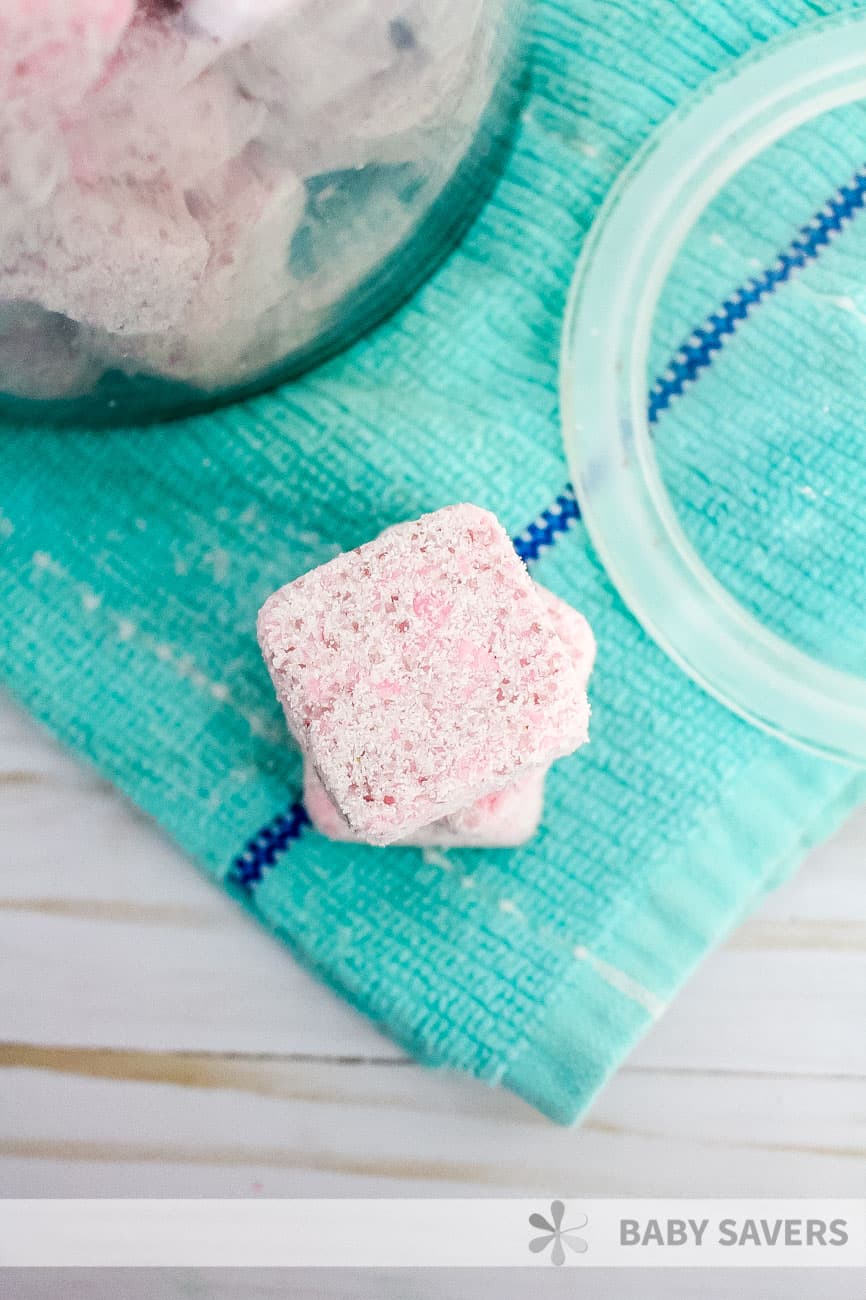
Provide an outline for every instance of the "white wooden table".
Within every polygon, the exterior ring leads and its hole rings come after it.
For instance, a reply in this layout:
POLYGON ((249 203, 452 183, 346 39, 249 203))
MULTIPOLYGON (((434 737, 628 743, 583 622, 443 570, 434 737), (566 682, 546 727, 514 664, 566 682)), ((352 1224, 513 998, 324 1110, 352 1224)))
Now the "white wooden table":
MULTIPOLYGON (((423 1070, 297 967, 287 952, 207 881, 162 835, 104 783, 67 757, 15 707, 0 698, 0 1195, 362 1196, 367 1195, 861 1195, 866 1180, 866 810, 809 859, 799 874, 713 955, 607 1088, 580 1129, 563 1131, 515 1098, 448 1075, 423 1070)), ((621 1273, 616 1295, 631 1295, 621 1273)), ((715 1295, 704 1274, 700 1294, 715 1295)))

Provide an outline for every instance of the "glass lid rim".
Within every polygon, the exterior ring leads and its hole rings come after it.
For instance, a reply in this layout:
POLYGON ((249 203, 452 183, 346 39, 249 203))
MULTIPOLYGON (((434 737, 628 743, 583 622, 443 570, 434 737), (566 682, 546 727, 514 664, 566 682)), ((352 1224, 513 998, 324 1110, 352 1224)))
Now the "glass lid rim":
POLYGON ((866 678, 815 659, 763 625, 714 578, 686 537, 660 476, 652 444, 647 409, 647 362, 655 308, 676 255, 702 212, 733 175, 775 141, 823 113, 866 96, 866 11, 808 25, 757 50, 712 79, 661 125, 620 174, 587 235, 569 290, 560 353, 560 406, 564 441, 575 493, 590 537, 620 595, 648 633, 692 678, 733 711, 789 742, 843 762, 866 766, 866 678))

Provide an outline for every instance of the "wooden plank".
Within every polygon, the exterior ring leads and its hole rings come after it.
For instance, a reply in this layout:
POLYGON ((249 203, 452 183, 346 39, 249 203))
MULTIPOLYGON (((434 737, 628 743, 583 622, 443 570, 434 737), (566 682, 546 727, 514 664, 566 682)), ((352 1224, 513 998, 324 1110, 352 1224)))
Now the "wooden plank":
POLYGON ((103 782, 91 777, 7 703, 0 711, 0 944, 7 979, 0 1007, 0 1039, 126 1046, 375 1055, 389 1060, 403 1053, 298 966, 280 945, 197 870, 156 827, 103 782))
POLYGON ((32 779, 56 777, 65 781, 92 788, 100 784, 100 778, 85 766, 79 763, 56 743, 47 731, 42 728, 19 706, 12 701, 0 689, 0 781, 12 779, 32 779))
POLYGON ((105 1195, 349 1195, 444 1194, 673 1195, 857 1195, 862 1191, 866 1136, 861 1081, 626 1070, 604 1091, 581 1129, 561 1130, 510 1096, 409 1064, 254 1061, 198 1055, 3 1048, 0 1072, 0 1152, 4 1194, 105 1195))

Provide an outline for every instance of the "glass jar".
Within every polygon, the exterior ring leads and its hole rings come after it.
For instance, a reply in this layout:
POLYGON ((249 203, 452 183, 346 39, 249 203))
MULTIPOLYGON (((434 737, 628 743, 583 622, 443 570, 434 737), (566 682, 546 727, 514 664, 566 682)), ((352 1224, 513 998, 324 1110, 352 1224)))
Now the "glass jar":
POLYGON ((518 97, 518 0, 75 0, 15 0, 0 20, 0 247, 0 411, 16 417, 111 421, 167 417, 245 394, 289 377, 350 341, 407 295, 460 234, 485 187, 518 97))

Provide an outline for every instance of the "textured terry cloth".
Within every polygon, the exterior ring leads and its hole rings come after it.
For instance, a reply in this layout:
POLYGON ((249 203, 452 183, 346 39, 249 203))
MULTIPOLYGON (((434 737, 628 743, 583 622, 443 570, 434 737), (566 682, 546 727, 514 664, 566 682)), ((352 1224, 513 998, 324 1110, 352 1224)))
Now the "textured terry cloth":
MULTIPOLYGON (((513 155, 491 201, 458 251, 408 306, 367 340, 295 385, 230 410, 146 431, 5 431, 0 441, 2 674, 9 687, 70 746, 109 775, 308 965, 420 1059, 505 1084, 559 1121, 573 1120, 711 945, 865 793, 863 778, 775 742, 708 698, 649 641, 623 607, 591 549, 567 491, 556 403, 557 346, 567 285, 581 241, 608 186, 651 129, 709 76, 764 40, 843 5, 795 0, 543 0, 534 11, 536 59, 513 155), (517 850, 437 853, 330 843, 313 832, 300 805, 301 773, 255 643, 255 611, 275 587, 396 522, 460 499, 477 501, 504 519, 540 580, 586 613, 598 638, 591 745, 551 770, 543 825, 534 841, 517 850)), ((844 241, 856 235, 856 214, 835 245, 813 238, 801 276, 778 276, 736 330, 724 328, 745 265, 768 266, 843 182, 850 213, 863 206, 863 110, 850 108, 779 145, 714 205, 708 241, 696 232, 665 295, 655 345, 654 427, 671 489, 700 545, 712 552, 711 501, 690 467, 689 438, 716 443, 729 509, 766 536, 769 509, 799 509, 807 451, 801 442, 804 391, 853 383, 843 414, 863 411, 862 316, 836 311, 831 348, 823 346, 809 306, 821 301, 822 279, 844 276, 844 241), (790 455, 776 456, 763 503, 746 473, 794 430, 790 455), (710 331, 700 357, 677 352, 698 327, 710 331), (783 377, 772 393, 772 437, 767 431, 767 374, 783 377)), ((800 607, 786 598, 797 582, 787 554, 767 545, 759 582, 736 572, 740 595, 783 625, 800 607)), ((819 558, 829 587, 851 542, 844 511, 825 513, 819 558)), ((850 460, 822 460, 822 500, 844 499, 850 460)), ((826 611, 808 607, 790 634, 807 641, 826 611)), ((731 577, 737 546, 711 559, 731 577)))

